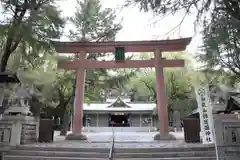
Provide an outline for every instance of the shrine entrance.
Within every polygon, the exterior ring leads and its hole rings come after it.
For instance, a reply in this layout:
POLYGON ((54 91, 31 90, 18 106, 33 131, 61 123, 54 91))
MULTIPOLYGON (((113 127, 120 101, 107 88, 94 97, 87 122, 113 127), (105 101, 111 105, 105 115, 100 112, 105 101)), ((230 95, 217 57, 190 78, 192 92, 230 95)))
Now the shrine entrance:
POLYGON ((112 113, 114 114, 109 114, 109 126, 118 127, 128 127, 130 126, 129 121, 129 114, 119 113, 112 113))
POLYGON ((66 139, 71 140, 84 140, 88 138, 82 134, 83 108, 84 99, 85 77, 85 69, 96 69, 127 68, 141 68, 154 67, 156 74, 157 107, 159 119, 159 131, 161 132, 154 137, 155 140, 163 140, 176 139, 171 135, 169 133, 169 124, 168 120, 167 99, 165 95, 164 80, 164 74, 163 69, 166 67, 184 67, 184 60, 172 60, 162 57, 162 52, 170 52, 183 51, 190 42, 192 38, 184 38, 182 39, 165 40, 153 41, 125 41, 103 42, 53 42, 56 52, 66 54, 66 53, 77 54, 79 55, 79 59, 71 61, 63 62, 59 62, 58 68, 63 69, 69 69, 76 70, 76 74, 77 74, 75 99, 74 114, 72 126, 72 133, 66 136, 66 139), (154 52, 154 58, 147 60, 125 60, 125 52, 154 52), (115 53, 115 61, 105 61, 91 60, 87 59, 87 53, 115 53))

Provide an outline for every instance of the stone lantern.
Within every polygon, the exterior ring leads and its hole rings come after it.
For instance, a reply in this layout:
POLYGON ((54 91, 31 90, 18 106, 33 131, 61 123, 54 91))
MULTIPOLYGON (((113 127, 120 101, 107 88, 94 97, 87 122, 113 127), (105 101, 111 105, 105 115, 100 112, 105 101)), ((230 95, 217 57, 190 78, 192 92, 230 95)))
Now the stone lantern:
MULTIPOLYGON (((39 120, 32 116, 32 114, 30 110, 29 101, 30 100, 32 95, 32 91, 27 87, 22 86, 16 90, 10 98, 10 102, 4 110, 2 118, 0 122, 0 136, 1 134, 0 142, 8 144, 14 146, 22 144, 32 143, 37 141, 38 139, 39 120)), ((5 83, 15 83, 19 83, 20 82, 17 76, 13 74, 2 73, 2 75, 0 72, 0 78, 1 82, 0 83, 4 83, 2 80, 6 80, 5 83)))

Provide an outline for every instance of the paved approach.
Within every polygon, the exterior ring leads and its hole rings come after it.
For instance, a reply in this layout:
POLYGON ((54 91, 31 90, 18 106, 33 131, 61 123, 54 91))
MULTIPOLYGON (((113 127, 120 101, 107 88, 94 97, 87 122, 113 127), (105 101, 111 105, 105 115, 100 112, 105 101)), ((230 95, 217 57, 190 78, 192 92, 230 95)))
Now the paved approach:
MULTIPOLYGON (((202 144, 197 143, 195 144, 188 144, 184 142, 184 136, 183 132, 171 133, 176 136, 177 140, 171 141, 153 141, 153 136, 158 133, 156 132, 116 132, 115 135, 116 142, 115 145, 116 148, 167 148, 190 147, 194 147, 205 146, 202 144)), ((78 148, 109 148, 111 144, 110 142, 112 137, 112 133, 110 132, 102 132, 98 133, 94 132, 88 132, 83 133, 86 134, 89 140, 85 141, 67 141, 65 140, 65 136, 59 136, 60 132, 56 131, 55 130, 54 142, 52 143, 39 143, 26 145, 28 146, 51 147, 57 147, 78 148)))
MULTIPOLYGON (((115 142, 123 142, 121 143, 128 142, 158 142, 153 140, 154 135, 155 135, 159 132, 115 132, 114 137, 115 135, 115 142)), ((112 132, 97 132, 99 133, 93 132, 86 132, 83 134, 87 135, 88 139, 87 141, 90 142, 110 142, 112 138, 112 132)), ((182 132, 173 132, 170 134, 174 134, 178 141, 179 140, 184 140, 184 133, 182 132)), ((63 136, 59 136, 59 133, 61 132, 55 131, 55 141, 62 141, 66 138, 63 136)))

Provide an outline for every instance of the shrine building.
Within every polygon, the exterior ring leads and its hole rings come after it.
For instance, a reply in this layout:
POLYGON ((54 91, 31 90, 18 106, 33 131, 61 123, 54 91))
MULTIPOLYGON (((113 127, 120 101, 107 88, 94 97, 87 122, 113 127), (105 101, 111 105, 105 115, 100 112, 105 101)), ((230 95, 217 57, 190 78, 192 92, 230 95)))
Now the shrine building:
POLYGON ((83 109, 83 126, 100 127, 112 127, 110 126, 119 127, 157 127, 158 125, 158 116, 153 114, 154 109, 157 105, 154 103, 134 102, 130 102, 130 98, 125 98, 118 96, 120 97, 114 98, 109 98, 103 103, 94 103, 84 104, 83 109))

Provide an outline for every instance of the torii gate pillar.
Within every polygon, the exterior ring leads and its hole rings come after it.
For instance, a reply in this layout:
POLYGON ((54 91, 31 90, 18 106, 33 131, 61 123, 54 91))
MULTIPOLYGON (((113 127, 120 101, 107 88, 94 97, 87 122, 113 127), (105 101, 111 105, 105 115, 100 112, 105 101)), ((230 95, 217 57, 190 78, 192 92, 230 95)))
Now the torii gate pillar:
POLYGON ((164 77, 164 73, 163 69, 164 67, 162 61, 163 60, 161 51, 159 50, 155 50, 154 54, 155 64, 156 82, 157 100, 157 109, 159 121, 160 128, 159 129, 160 131, 161 132, 154 136, 154 140, 173 140, 177 139, 173 135, 169 134, 169 129, 168 114, 167 103, 167 99, 165 91, 164 77))
MULTIPOLYGON (((87 140, 87 138, 83 133, 82 135, 82 131, 83 107, 84 101, 85 83, 85 75, 86 71, 85 68, 78 68, 76 71, 76 88, 75 92, 74 109, 74 115, 72 123, 72 133, 71 133, 66 136, 66 140, 87 140)), ((87 55, 86 52, 82 52, 79 56, 80 60, 85 60, 87 55)))

